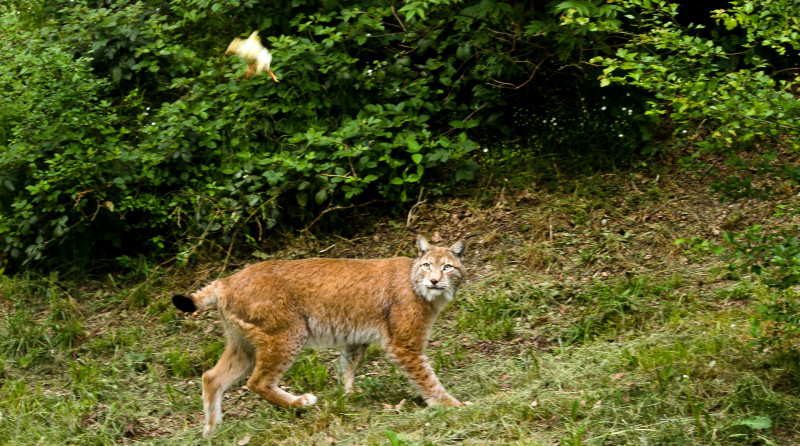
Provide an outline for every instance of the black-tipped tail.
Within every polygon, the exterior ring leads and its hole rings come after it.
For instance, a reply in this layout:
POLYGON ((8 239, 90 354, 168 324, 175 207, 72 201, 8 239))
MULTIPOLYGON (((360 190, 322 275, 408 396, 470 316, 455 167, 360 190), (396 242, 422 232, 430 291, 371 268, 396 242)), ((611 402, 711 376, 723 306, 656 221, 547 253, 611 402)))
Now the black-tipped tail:
POLYGON ((196 311, 197 307, 191 298, 187 296, 183 295, 175 295, 172 297, 172 301, 176 308, 182 311, 191 313, 196 311))

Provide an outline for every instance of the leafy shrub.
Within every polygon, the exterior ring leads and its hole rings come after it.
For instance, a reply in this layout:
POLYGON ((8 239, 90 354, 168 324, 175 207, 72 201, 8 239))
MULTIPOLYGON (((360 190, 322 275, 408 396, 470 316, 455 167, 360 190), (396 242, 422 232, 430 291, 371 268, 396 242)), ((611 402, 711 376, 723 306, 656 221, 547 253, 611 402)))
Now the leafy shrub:
POLYGON ((759 225, 755 225, 740 233, 724 232, 723 237, 727 249, 725 253, 727 257, 732 259, 731 267, 751 273, 771 289, 767 300, 758 306, 757 315, 751 319, 752 334, 763 344, 779 343, 789 336, 800 333, 800 302, 795 288, 800 282, 800 240, 797 236, 797 227, 787 229, 769 230, 759 225))
POLYGON ((297 0, 290 4, 233 0, 54 1, 17 0, 0 8, 0 21, 11 37, 0 44, 4 64, 0 68, 0 135, 4 150, 0 157, 1 261, 16 266, 52 258, 55 266, 67 259, 88 261, 162 250, 186 259, 204 239, 232 247, 237 241, 256 242, 277 224, 305 224, 325 209, 380 200, 404 202, 426 181, 447 184, 471 178, 478 166, 471 158, 478 141, 515 136, 510 105, 524 99, 540 74, 568 72, 582 80, 584 75, 574 62, 608 51, 609 35, 603 29, 578 31, 559 25, 561 17, 574 16, 570 5, 581 4, 580 14, 611 22, 620 21, 620 6, 579 2, 515 4, 487 2, 409 1, 399 4, 297 0), (263 77, 242 79, 243 62, 223 55, 229 40, 256 29, 275 55, 273 68, 282 81, 276 84, 263 77))
POLYGON ((800 23, 787 17, 787 11, 798 11, 797 6, 781 0, 761 2, 749 1, 731 2, 730 7, 707 12, 706 16, 691 16, 688 24, 679 13, 686 8, 670 2, 633 0, 617 2, 619 7, 629 12, 630 21, 625 28, 614 20, 572 20, 568 25, 582 29, 600 29, 626 37, 625 42, 613 56, 597 57, 591 61, 604 67, 600 79, 601 85, 621 84, 635 86, 652 93, 658 100, 651 103, 650 115, 667 115, 676 125, 676 134, 693 142, 696 148, 693 158, 698 159, 705 153, 725 153, 740 161, 735 151, 762 142, 770 148, 782 143, 792 149, 800 148, 797 139, 800 128, 797 123, 800 104, 792 91, 800 79, 783 68, 787 61, 798 61, 793 53, 800 50, 800 41, 792 37, 800 35, 800 23), (706 24, 711 21, 713 28, 709 31, 706 24))
MULTIPOLYGON (((563 19, 564 24, 579 31, 600 30, 623 37, 625 41, 612 56, 597 56, 590 61, 603 67, 601 85, 631 85, 651 93, 656 99, 647 113, 667 117, 675 124, 675 135, 695 149, 685 161, 686 167, 712 170, 704 160, 707 155, 726 155, 729 164, 741 169, 739 173, 718 179, 712 189, 728 198, 767 197, 774 191, 769 187, 756 184, 752 177, 779 176, 796 185, 800 177, 795 167, 773 162, 784 153, 800 150, 800 101, 795 93, 800 80, 795 68, 800 60, 800 22, 795 18, 800 9, 796 3, 781 0, 759 1, 733 1, 724 9, 717 9, 698 16, 698 9, 665 1, 625 0, 614 4, 626 12, 630 22, 623 23, 613 19, 593 16, 585 9, 573 8, 563 19), (687 9, 695 14, 687 20, 681 18, 687 9), (751 150, 754 155, 743 156, 742 150, 751 150)), ((761 306, 753 324, 753 333, 763 341, 773 341, 798 332, 800 325, 800 306, 791 288, 800 281, 800 246, 793 230, 774 230, 757 225, 738 235, 726 233, 724 237, 734 268, 750 271, 774 289, 771 302, 761 306), (769 335, 762 330, 761 322, 769 321, 769 335)), ((720 253, 721 247, 709 241, 687 241, 699 249, 720 253)))

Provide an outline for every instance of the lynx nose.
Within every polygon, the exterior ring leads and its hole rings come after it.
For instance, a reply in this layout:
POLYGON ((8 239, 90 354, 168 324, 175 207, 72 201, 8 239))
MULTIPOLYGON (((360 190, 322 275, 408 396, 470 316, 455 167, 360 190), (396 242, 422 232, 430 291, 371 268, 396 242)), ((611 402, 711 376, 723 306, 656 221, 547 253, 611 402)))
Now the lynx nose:
POLYGON ((430 279, 431 284, 435 286, 436 285, 438 284, 439 280, 435 279, 430 279))

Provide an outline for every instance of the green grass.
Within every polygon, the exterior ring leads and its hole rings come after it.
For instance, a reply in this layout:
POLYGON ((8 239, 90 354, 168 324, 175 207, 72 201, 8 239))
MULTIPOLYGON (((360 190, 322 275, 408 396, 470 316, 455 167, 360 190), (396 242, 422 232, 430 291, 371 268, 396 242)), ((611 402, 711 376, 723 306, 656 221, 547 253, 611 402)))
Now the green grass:
MULTIPOLYGON (((635 201, 612 185, 578 186, 570 192, 523 198, 514 206, 471 207, 484 219, 472 222, 474 231, 488 234, 473 244, 467 258, 472 277, 434 328, 428 353, 443 384, 455 397, 475 404, 461 408, 429 408, 378 348, 369 348, 357 375, 355 394, 343 396, 336 369, 339 360, 335 351, 304 352, 281 382, 295 393, 315 392, 319 405, 303 410, 286 410, 270 405, 237 383, 225 394, 223 422, 212 440, 201 439, 200 374, 215 364, 225 344, 213 309, 193 318, 174 312, 168 297, 194 281, 182 272, 157 276, 142 271, 135 279, 79 283, 27 275, 1 278, 0 295, 0 444, 233 444, 249 436, 249 444, 504 444, 536 445, 681 444, 797 444, 800 440, 800 363, 796 339, 766 350, 753 346, 749 321, 768 294, 760 285, 717 273, 709 256, 684 254, 671 242, 704 229, 702 221, 682 227, 669 217, 652 222, 641 216, 680 214, 663 203, 676 194, 671 185, 643 188, 635 201), (479 225, 494 218, 490 232, 479 225)), ((429 221, 431 228, 446 226, 448 221, 429 221)), ((402 238, 397 229, 380 239, 402 238)))
MULTIPOLYGON (((387 429, 405 444, 447 443, 486 444, 630 444, 645 438, 652 444, 700 444, 755 441, 784 436, 797 429, 798 395, 776 389, 777 378, 800 374, 797 365, 769 353, 755 352, 747 343, 747 309, 735 306, 692 319, 692 307, 679 311, 684 317, 670 318, 674 308, 666 297, 657 307, 631 305, 632 296, 680 293, 674 280, 633 289, 630 281, 592 288, 579 297, 592 304, 617 298, 616 305, 607 304, 609 316, 602 324, 589 324, 582 312, 552 316, 550 323, 564 328, 548 331, 556 338, 541 345, 529 342, 542 334, 529 322, 548 314, 548 302, 558 298, 530 287, 499 294, 488 292, 498 283, 494 278, 464 287, 464 305, 455 304, 435 334, 431 355, 443 382, 453 394, 475 404, 462 409, 426 408, 404 377, 373 349, 360 370, 356 395, 342 397, 334 369, 337 360, 332 352, 305 352, 285 377, 285 383, 298 392, 315 392, 321 398, 318 407, 295 411, 276 408, 234 385, 224 400, 225 420, 213 441, 229 444, 249 435, 254 444, 275 441, 282 444, 322 442, 331 437, 344 444, 388 444, 387 429), (406 398, 401 409, 386 409, 383 404, 395 406, 406 398), (624 296, 618 291, 636 289, 624 296), (596 336, 586 336, 588 326, 596 336), (767 420, 773 428, 761 428, 767 420)), ((153 320, 146 334, 137 326, 149 323, 139 315, 77 347, 62 345, 40 360, 27 363, 23 354, 12 351, 3 354, 4 383, 0 392, 0 442, 11 444, 46 444, 50 442, 81 444, 111 444, 128 438, 160 444, 186 444, 200 441, 199 377, 219 353, 222 345, 215 333, 205 333, 204 326, 212 320, 178 322, 178 332, 153 320)))

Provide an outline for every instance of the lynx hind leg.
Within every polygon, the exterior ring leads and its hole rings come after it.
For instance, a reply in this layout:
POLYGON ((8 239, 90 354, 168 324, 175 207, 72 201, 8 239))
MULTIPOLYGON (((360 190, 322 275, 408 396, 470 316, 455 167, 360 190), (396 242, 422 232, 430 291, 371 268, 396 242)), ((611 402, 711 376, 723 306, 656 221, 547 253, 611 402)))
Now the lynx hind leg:
POLYGON ((390 359, 398 365, 409 380, 415 386, 425 399, 428 405, 462 406, 462 403, 450 395, 445 389, 439 380, 429 362, 428 358, 421 350, 402 348, 393 348, 390 346, 387 350, 390 359))
POLYGON ((353 345, 348 345, 341 351, 340 360, 340 375, 344 388, 344 394, 352 393, 355 377, 355 373, 360 361, 364 355, 367 348, 367 344, 355 344, 353 345))
POLYGON ((222 397, 226 389, 253 369, 254 363, 254 353, 251 345, 238 334, 229 334, 228 342, 222 356, 214 367, 203 374, 202 381, 202 395, 205 417, 203 436, 207 437, 211 435, 222 417, 221 404, 222 397))
POLYGON ((247 383, 249 389, 254 391, 269 402, 286 408, 316 405, 317 399, 312 393, 296 396, 279 388, 278 384, 281 377, 290 367, 303 347, 308 337, 308 333, 304 329, 305 325, 300 321, 295 326, 304 328, 274 334, 258 333, 253 340, 256 350, 256 360, 253 372, 247 383))

